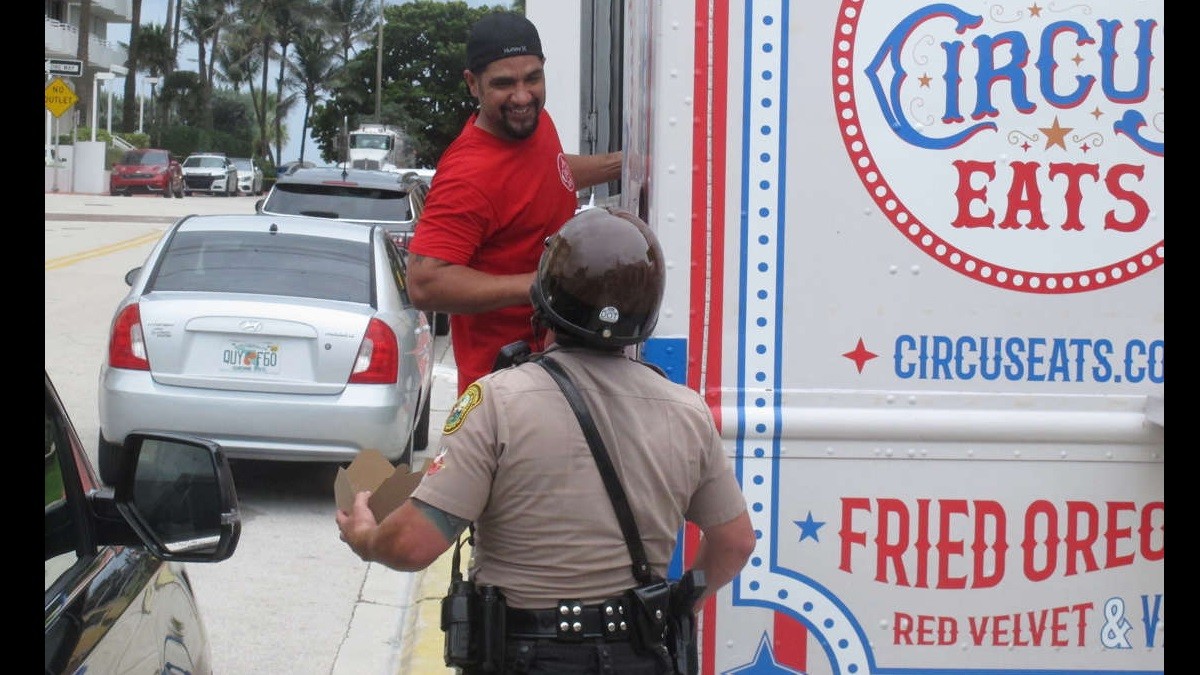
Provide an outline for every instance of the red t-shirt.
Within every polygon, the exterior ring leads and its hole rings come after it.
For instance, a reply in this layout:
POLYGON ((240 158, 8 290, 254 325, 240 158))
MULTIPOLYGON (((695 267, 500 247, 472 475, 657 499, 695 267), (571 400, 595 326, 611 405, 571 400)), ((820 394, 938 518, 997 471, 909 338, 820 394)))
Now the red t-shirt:
MULTIPOLYGON (((524 140, 503 140, 475 126, 475 114, 439 160, 433 181, 409 248, 410 252, 493 274, 510 274, 535 271, 547 237, 555 233, 577 208, 577 192, 556 128, 543 108, 535 134, 524 140)), ((501 347, 522 339, 538 350, 531 325, 532 305, 527 303, 478 314, 450 314, 452 344, 458 372, 458 388, 460 395, 470 383, 489 372, 501 347)))

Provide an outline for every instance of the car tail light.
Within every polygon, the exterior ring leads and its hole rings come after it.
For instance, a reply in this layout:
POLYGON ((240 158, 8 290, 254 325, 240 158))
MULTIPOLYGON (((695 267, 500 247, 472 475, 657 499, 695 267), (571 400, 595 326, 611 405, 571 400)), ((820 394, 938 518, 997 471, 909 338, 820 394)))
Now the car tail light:
POLYGON ((391 384, 397 381, 399 353, 395 334, 390 327, 378 319, 372 318, 369 323, 353 367, 348 383, 355 384, 391 384))
POLYGON ((150 370, 150 365, 147 358, 146 347, 140 320, 140 312, 137 304, 131 304, 121 311, 114 323, 108 349, 108 360, 111 367, 135 370, 150 370))

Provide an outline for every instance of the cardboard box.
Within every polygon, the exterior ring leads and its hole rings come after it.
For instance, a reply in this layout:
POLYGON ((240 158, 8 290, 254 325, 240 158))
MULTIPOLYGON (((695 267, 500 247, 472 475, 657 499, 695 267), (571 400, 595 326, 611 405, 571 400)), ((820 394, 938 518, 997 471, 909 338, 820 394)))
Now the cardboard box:
POLYGON ((395 467, 376 449, 362 450, 348 467, 339 468, 335 480, 334 488, 337 507, 341 510, 348 512, 352 510, 355 496, 358 492, 367 490, 372 492, 368 502, 377 522, 381 522, 389 513, 400 506, 421 481, 427 467, 423 467, 414 473, 406 463, 395 467))

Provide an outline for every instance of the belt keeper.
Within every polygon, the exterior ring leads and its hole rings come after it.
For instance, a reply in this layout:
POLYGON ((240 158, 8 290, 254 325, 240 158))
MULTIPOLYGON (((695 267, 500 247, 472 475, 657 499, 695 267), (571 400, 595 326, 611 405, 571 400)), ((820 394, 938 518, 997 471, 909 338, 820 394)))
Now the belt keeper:
POLYGON ((617 602, 606 602, 602 606, 604 626, 606 633, 611 634, 625 634, 628 630, 628 625, 625 614, 625 608, 624 604, 617 602))
POLYGON ((582 641, 584 627, 582 622, 583 606, 582 602, 578 600, 565 600, 558 603, 557 613, 557 639, 568 641, 582 641))

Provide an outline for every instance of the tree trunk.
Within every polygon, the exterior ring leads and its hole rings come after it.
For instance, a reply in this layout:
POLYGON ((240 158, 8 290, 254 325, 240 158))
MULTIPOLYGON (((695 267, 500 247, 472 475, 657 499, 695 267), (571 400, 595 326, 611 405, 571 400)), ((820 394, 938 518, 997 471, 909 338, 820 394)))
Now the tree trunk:
POLYGON ((139 69, 138 38, 142 0, 131 0, 131 20, 129 49, 126 64, 128 72, 125 78, 122 123, 122 130, 127 133, 137 131, 138 115, 137 79, 139 69))

